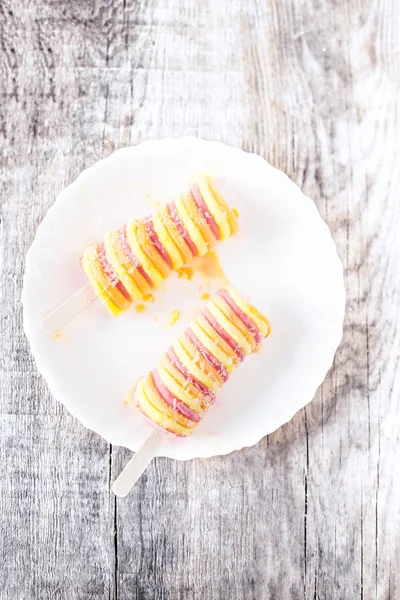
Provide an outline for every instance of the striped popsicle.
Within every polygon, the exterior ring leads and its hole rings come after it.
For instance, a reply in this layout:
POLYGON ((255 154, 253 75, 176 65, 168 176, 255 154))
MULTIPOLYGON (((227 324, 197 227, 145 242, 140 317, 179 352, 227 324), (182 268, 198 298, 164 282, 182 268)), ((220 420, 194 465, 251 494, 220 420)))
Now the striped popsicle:
POLYGON ((166 352, 152 371, 140 379, 134 388, 129 394, 129 398, 139 410, 158 426, 179 436, 185 437, 193 432, 203 416, 214 402, 217 392, 244 358, 256 351, 271 331, 268 319, 262 314, 231 285, 219 290, 207 303, 184 332, 166 352))
POLYGON ((194 257, 206 255, 217 241, 225 240, 237 231, 237 214, 225 201, 210 178, 204 175, 198 175, 191 181, 188 191, 178 196, 175 200, 156 210, 148 218, 131 220, 119 229, 107 233, 102 241, 89 246, 85 249, 81 261, 82 267, 95 293, 112 315, 116 316, 127 310, 133 302, 144 300, 167 279, 172 270, 177 270, 191 262, 194 257))

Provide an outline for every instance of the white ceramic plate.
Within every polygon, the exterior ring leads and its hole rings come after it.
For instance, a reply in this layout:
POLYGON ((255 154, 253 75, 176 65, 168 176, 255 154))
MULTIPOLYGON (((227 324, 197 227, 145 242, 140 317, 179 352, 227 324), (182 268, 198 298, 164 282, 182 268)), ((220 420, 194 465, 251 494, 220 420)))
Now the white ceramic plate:
POLYGON ((222 193, 240 213, 240 233, 217 247, 220 262, 232 283, 249 296, 270 317, 272 332, 261 353, 247 359, 224 386, 215 405, 190 437, 181 440, 171 435, 159 451, 159 455, 182 459, 223 454, 251 445, 286 422, 313 397, 331 365, 342 334, 345 300, 342 266, 328 228, 320 217, 314 204, 288 177, 256 155, 218 143, 189 138, 152 141, 120 150, 82 173, 74 183, 61 192, 40 226, 27 256, 23 292, 24 324, 34 357, 54 396, 87 427, 97 432, 110 442, 136 450, 150 432, 151 424, 131 406, 124 404, 126 392, 138 378, 153 366, 160 355, 188 323, 201 302, 201 292, 208 286, 211 293, 220 283, 197 278, 189 282, 173 276, 157 295, 157 300, 143 315, 132 310, 117 319, 110 317, 99 301, 94 302, 55 337, 46 336, 40 329, 40 322, 53 308, 86 282, 78 261, 84 247, 101 238, 106 231, 121 225, 130 217, 147 215, 156 201, 164 202, 173 198, 195 172, 208 172, 215 178, 222 193), (182 316, 173 327, 167 324, 172 309, 181 310, 182 316))

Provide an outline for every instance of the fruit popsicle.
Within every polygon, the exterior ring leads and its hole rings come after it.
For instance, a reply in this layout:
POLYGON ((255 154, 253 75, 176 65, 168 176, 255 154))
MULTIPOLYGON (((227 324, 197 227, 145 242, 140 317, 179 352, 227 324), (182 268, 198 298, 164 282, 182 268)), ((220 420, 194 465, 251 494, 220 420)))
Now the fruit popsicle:
POLYGON ((238 365, 249 355, 258 349, 262 342, 270 333, 271 329, 268 319, 262 314, 232 286, 226 286, 218 291, 207 303, 183 333, 162 357, 154 369, 139 380, 134 388, 129 393, 129 400, 146 416, 158 426, 181 437, 185 437, 192 433, 205 413, 214 402, 217 392, 238 365))
POLYGON ((199 175, 192 180, 188 191, 180 195, 172 202, 155 210, 150 217, 142 219, 133 219, 119 229, 106 234, 101 242, 88 246, 83 253, 81 265, 95 293, 112 315, 116 316, 125 311, 136 301, 145 300, 151 296, 152 291, 160 286, 173 270, 177 270, 191 262, 194 257, 206 255, 217 241, 226 239, 237 231, 237 220, 235 211, 229 207, 208 176, 199 175))

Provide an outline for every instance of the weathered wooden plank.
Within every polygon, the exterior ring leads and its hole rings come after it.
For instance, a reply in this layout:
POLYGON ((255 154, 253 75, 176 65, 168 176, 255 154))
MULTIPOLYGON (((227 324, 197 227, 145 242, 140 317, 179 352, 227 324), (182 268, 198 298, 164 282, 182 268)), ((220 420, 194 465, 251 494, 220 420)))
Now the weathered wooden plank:
MULTIPOLYGON (((51 397, 43 380, 38 376, 23 333, 20 300, 25 254, 33 238, 35 230, 59 190, 77 176, 83 167, 101 157, 103 123, 93 116, 98 109, 104 110, 105 98, 94 89, 90 69, 75 71, 65 64, 71 39, 60 40, 61 25, 53 28, 40 20, 39 7, 26 6, 21 2, 1 2, 0 19, 2 50, 0 57, 0 114, 1 248, 1 343, 0 456, 2 475, 0 486, 1 539, 0 544, 1 599, 84 598, 111 598, 114 592, 114 506, 110 503, 109 482, 109 445, 77 423, 51 397), (89 99, 82 94, 82 89, 94 92, 89 99)), ((84 39, 85 24, 69 23, 78 39, 84 39)))
MULTIPOLYGON (((212 599, 230 596, 235 598, 286 597, 302 597, 304 588, 304 544, 303 540, 305 500, 303 480, 306 467, 306 444, 303 431, 304 426, 301 420, 286 426, 271 454, 267 440, 256 447, 225 458, 208 461, 196 461, 183 465, 160 459, 147 472, 146 477, 126 500, 117 501, 118 576, 116 582, 119 598, 193 598, 212 599), (274 461, 272 456, 284 444, 287 454, 279 453, 274 461), (281 461, 283 470, 275 472, 281 461)), ((253 106, 247 107, 247 98, 253 98, 254 90, 248 91, 245 86, 246 75, 243 54, 246 50, 245 44, 237 50, 238 35, 243 22, 239 19, 231 21, 236 34, 223 51, 235 57, 234 71, 222 83, 217 56, 204 70, 198 70, 191 86, 192 77, 168 69, 168 63, 161 64, 163 75, 157 88, 159 93, 155 96, 151 85, 147 87, 133 131, 141 128, 143 122, 158 123, 160 112, 169 116, 158 125, 157 135, 169 135, 172 120, 174 136, 193 132, 202 137, 242 144, 247 138, 247 119, 253 119, 253 106), (183 104, 177 93, 185 95, 183 104)), ((201 41, 189 35, 180 41, 183 60, 201 53, 201 41), (190 50, 197 43, 197 53, 190 50)), ((118 100, 109 96, 110 119, 118 119, 118 100)), ((159 65, 159 54, 155 48, 153 57, 149 50, 147 68, 151 77, 153 63, 159 65)), ((121 452, 113 451, 113 464, 115 474, 122 467, 121 452)), ((199 18, 198 27, 203 31, 208 22, 206 10, 199 18)), ((219 30, 212 29, 214 49, 219 47, 219 30)), ((169 11, 180 10, 180 6, 170 4, 169 11)), ((239 4, 233 3, 233 12, 239 12, 239 4)), ((164 31, 159 27, 158 35, 162 38, 164 31)), ((250 13, 241 18, 254 18, 250 13)))
MULTIPOLYGON (((127 502, 118 502, 119 588, 121 598, 224 598, 228 592, 232 597, 261 598, 269 591, 271 595, 291 590, 291 585, 285 581, 287 557, 293 555, 290 549, 293 539, 302 539, 303 519, 296 519, 296 515, 304 511, 303 487, 295 484, 304 467, 304 457, 293 450, 285 458, 285 470, 280 468, 279 443, 272 451, 265 440, 255 448, 236 453, 228 457, 179 464, 165 459, 157 459, 127 502), (279 523, 279 547, 269 536, 273 522, 279 523)), ((281 438, 280 443, 286 447, 288 441, 281 438)), ((300 579, 302 566, 298 557, 300 579)), ((117 465, 121 461, 118 453, 117 465)))
POLYGON ((392 445, 387 436, 383 450, 382 431, 385 422, 394 422, 398 411, 397 347, 382 340, 397 340, 396 323, 389 318, 398 303, 399 243, 391 238, 398 224, 398 212, 395 207, 399 186, 396 166, 399 154, 398 123, 394 116, 398 110, 398 79, 394 80, 390 45, 398 53, 398 8, 393 5, 380 9, 368 2, 327 4, 305 3, 296 11, 289 10, 287 3, 274 3, 274 9, 262 15, 268 36, 258 35, 249 50, 248 79, 253 104, 263 100, 271 112, 254 112, 251 144, 293 177, 316 202, 332 229, 345 265, 348 300, 345 336, 333 370, 314 401, 304 412, 307 440, 305 481, 304 562, 304 597, 335 597, 388 598, 399 589, 398 576, 390 566, 399 562, 399 548, 394 538, 399 525, 394 496, 400 485, 400 471, 393 457, 393 441, 399 439, 399 425, 391 425, 392 445), (394 524, 389 545, 384 544, 388 519, 394 524), (255 121, 261 115, 263 125, 255 121), (276 146, 268 144, 272 137, 276 146))
POLYGON ((1 301, 2 305, 0 436, 3 477, 0 489, 2 587, 0 598, 210 598, 395 598, 398 593, 400 473, 396 456, 400 440, 398 357, 399 248, 397 199, 399 190, 399 8, 393 0, 383 3, 361 0, 326 3, 246 0, 230 2, 93 1, 29 3, 5 0, 1 3, 0 114, 2 253, 1 301), (89 164, 117 148, 148 137, 191 135, 226 141, 258 152, 290 175, 314 200, 330 225, 345 265, 348 305, 344 340, 330 375, 311 404, 283 428, 253 448, 226 457, 183 464, 157 459, 129 498, 116 501, 109 493, 109 478, 120 470, 129 453, 109 446, 75 422, 51 398, 33 363, 22 333, 19 301, 25 253, 37 226, 57 192, 89 164))
POLYGON ((72 418, 66 415, 8 415, 0 415, 0 439, 2 462, 2 476, 0 486, 0 526, 2 533, 0 548, 2 587, 0 598, 108 598, 114 580, 113 535, 111 525, 113 517, 109 501, 108 447, 96 436, 77 427, 72 418))

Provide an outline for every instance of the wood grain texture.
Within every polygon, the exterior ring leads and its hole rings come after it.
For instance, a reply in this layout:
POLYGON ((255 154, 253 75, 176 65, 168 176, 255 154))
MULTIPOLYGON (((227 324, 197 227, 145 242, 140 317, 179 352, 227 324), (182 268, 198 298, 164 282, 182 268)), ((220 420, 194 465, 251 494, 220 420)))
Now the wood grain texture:
POLYGON ((400 263, 399 206, 400 5, 394 0, 235 0, 229 1, 163 0, 1 0, 0 7, 1 360, 0 451, 0 550, 1 600, 82 599, 186 600, 335 599, 394 600, 400 597, 400 469, 398 457, 400 444, 399 312, 400 263), (51 397, 36 369, 23 333, 20 300, 25 255, 38 225, 60 189, 72 181, 81 170, 116 149, 149 138, 185 135, 221 140, 257 152, 283 170, 311 196, 331 228, 345 266, 348 297, 344 338, 331 372, 313 401, 289 423, 254 447, 226 457, 180 463, 157 458, 127 500, 115 500, 109 484, 129 457, 126 450, 109 446, 70 417, 51 397))

